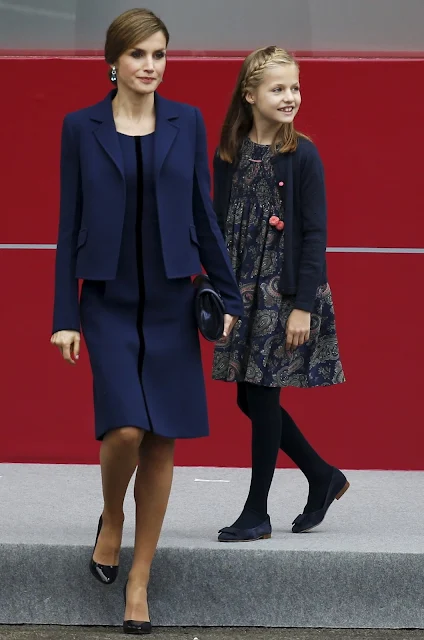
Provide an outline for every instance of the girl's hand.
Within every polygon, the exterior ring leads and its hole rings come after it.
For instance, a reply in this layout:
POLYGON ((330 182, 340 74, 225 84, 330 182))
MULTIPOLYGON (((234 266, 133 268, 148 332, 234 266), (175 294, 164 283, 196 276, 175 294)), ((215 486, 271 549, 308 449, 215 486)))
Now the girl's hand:
POLYGON ((80 333, 76 331, 62 330, 53 334, 50 340, 51 344, 56 345, 59 349, 65 361, 66 361, 70 364, 75 365, 79 357, 80 347, 80 333))
POLYGON ((294 351, 298 346, 302 345, 309 340, 310 336, 311 314, 302 310, 294 309, 289 316, 286 326, 286 347, 288 351, 294 351))
POLYGON ((234 326, 238 320, 240 318, 237 316, 233 316, 225 313, 224 318, 224 323, 223 338, 227 338, 230 334, 234 326))

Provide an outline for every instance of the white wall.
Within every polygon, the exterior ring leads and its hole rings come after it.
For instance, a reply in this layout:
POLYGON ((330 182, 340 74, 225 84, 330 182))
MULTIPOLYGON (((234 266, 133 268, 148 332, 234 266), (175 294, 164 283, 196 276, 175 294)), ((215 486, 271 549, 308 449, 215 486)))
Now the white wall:
MULTIPOLYGON (((249 50, 265 44, 278 44, 291 50, 424 51, 424 0, 147 0, 146 5, 161 16, 171 32, 171 49, 221 50, 249 50)), ((112 19, 121 12, 140 3, 132 0, 0 0, 0 49, 53 49, 102 49, 105 31, 112 19)))

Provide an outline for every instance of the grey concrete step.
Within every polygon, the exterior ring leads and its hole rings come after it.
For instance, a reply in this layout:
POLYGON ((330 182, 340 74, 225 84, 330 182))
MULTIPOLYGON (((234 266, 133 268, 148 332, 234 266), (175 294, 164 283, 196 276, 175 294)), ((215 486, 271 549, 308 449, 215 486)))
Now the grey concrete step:
MULTIPOLYGON (((331 508, 324 523, 310 534, 292 535, 290 522, 302 511, 307 495, 307 484, 300 472, 279 469, 276 473, 269 504, 274 536, 269 540, 246 544, 218 544, 216 530, 236 519, 248 489, 250 472, 245 469, 178 468, 158 552, 154 561, 148 599, 153 625, 169 627, 201 626, 206 627, 249 626, 311 628, 424 628, 424 512, 420 507, 424 493, 424 472, 347 472, 352 488, 331 508)), ((125 504, 126 518, 118 583, 105 587, 96 582, 88 571, 101 504, 99 467, 59 465, 0 465, 0 624, 121 625, 123 612, 122 587, 131 565, 134 513, 131 487, 125 504)))
MULTIPOLYGON (((308 629, 220 628, 209 629, 201 628, 156 628, 151 636, 152 640, 315 640, 423 640, 424 635, 422 630, 393 630, 383 629, 379 630, 327 629, 314 630, 308 629)), ((99 627, 95 628, 79 627, 68 627, 0 626, 0 640, 116 640, 124 635, 116 628, 99 627)))

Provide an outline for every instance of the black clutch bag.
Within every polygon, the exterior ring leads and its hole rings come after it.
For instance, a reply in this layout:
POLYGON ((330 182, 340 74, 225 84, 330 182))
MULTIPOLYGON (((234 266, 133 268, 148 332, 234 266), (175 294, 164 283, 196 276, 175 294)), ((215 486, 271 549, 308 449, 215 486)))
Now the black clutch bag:
POLYGON ((206 275, 200 274, 194 279, 193 284, 196 288, 195 299, 195 314, 199 330, 203 337, 210 342, 218 341, 222 336, 224 328, 224 313, 225 315, 224 305, 221 297, 215 289, 206 275))

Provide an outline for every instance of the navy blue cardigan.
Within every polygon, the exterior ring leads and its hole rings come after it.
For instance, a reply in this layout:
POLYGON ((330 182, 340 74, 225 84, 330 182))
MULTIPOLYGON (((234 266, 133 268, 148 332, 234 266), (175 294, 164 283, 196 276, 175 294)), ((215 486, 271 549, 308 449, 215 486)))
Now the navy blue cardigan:
MULTIPOLYGON (((281 198, 284 223, 284 264, 281 276, 280 293, 295 296, 295 308, 310 312, 313 308, 318 286, 327 282, 326 265, 326 253, 327 225, 325 185, 323 165, 315 145, 307 139, 301 138, 296 151, 291 153, 277 154, 272 158, 276 180, 281 198)), ((214 160, 214 206, 220 228, 224 235, 225 226, 231 194, 232 180, 237 163, 224 162, 216 152, 214 160)))

